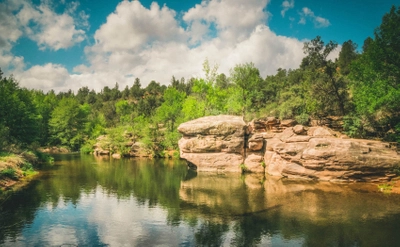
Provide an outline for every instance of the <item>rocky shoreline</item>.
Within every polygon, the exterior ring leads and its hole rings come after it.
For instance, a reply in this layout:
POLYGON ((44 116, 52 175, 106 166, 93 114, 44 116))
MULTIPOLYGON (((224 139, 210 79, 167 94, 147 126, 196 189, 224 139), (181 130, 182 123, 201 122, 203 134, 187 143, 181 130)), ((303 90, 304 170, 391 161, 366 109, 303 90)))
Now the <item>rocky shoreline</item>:
POLYGON ((204 117, 181 124, 178 129, 183 136, 179 142, 181 158, 186 159, 190 165, 199 171, 220 172, 242 172, 263 173, 280 177, 313 179, 324 181, 351 181, 386 182, 397 176, 400 165, 400 155, 386 142, 361 139, 352 139, 339 132, 323 126, 308 126, 298 125, 292 120, 282 122, 275 118, 268 117, 254 120, 248 123, 238 116, 221 115, 204 117))

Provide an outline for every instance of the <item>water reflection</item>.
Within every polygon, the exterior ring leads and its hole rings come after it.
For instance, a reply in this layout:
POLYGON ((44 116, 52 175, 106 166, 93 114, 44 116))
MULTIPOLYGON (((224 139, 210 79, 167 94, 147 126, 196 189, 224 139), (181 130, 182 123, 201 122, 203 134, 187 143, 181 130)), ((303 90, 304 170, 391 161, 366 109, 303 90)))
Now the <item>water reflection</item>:
POLYGON ((0 246, 42 246, 46 245, 59 246, 64 244, 84 246, 267 246, 400 246, 400 235, 396 233, 400 227, 400 197, 396 195, 387 195, 377 192, 375 185, 318 183, 306 181, 292 181, 252 175, 229 174, 221 175, 202 173, 197 174, 187 170, 185 165, 171 160, 115 160, 105 159, 97 160, 91 156, 68 155, 57 157, 56 166, 44 172, 42 176, 25 189, 0 202, 0 246))

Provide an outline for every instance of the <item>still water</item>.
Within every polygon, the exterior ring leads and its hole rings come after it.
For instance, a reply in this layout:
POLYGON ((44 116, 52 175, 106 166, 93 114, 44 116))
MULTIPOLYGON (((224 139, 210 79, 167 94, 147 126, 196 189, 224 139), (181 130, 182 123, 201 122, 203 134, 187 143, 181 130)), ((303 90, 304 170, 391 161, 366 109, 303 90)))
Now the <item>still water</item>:
POLYGON ((187 169, 184 163, 177 161, 136 159, 126 160, 96 159, 92 156, 59 155, 55 165, 44 172, 24 189, 0 200, 0 246, 400 246, 400 195, 378 193, 376 185, 319 183, 307 181, 294 181, 253 175, 196 173, 187 169))

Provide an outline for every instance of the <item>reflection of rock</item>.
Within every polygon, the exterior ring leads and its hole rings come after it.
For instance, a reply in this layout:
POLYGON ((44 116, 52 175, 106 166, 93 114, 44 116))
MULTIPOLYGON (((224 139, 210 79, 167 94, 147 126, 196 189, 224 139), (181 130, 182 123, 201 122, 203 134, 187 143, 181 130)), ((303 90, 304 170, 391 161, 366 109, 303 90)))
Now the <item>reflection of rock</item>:
POLYGON ((230 173, 222 175, 213 175, 206 173, 198 173, 196 177, 181 183, 180 198, 184 201, 198 206, 203 205, 205 217, 214 217, 221 215, 237 216, 260 212, 265 212, 256 217, 268 217, 268 213, 279 213, 283 218, 311 222, 349 222, 362 219, 366 220, 379 219, 389 214, 395 213, 400 214, 400 209, 398 205, 400 201, 400 195, 395 195, 388 197, 378 192, 375 184, 346 184, 300 180, 281 179, 274 177, 264 177, 258 174, 247 174, 241 177, 237 174, 230 173), (209 212, 214 212, 210 216, 209 212))
POLYGON ((388 181, 394 176, 391 172, 395 166, 400 164, 400 157, 395 150, 388 148, 384 142, 349 138, 328 128, 319 126, 308 127, 297 125, 295 120, 286 120, 280 121, 274 118, 263 118, 251 121, 247 127, 241 117, 231 116, 212 116, 194 120, 180 125, 178 129, 183 135, 179 143, 182 158, 197 166, 199 171, 235 171, 240 172, 239 165, 243 164, 247 171, 258 173, 266 173, 276 176, 296 178, 303 178, 333 181, 388 181))
POLYGON ((243 161, 245 128, 247 126, 241 117, 220 115, 222 116, 214 116, 204 117, 181 124, 178 128, 179 132, 184 135, 179 142, 181 157, 196 165, 198 171, 226 171, 241 172, 240 165, 243 161))

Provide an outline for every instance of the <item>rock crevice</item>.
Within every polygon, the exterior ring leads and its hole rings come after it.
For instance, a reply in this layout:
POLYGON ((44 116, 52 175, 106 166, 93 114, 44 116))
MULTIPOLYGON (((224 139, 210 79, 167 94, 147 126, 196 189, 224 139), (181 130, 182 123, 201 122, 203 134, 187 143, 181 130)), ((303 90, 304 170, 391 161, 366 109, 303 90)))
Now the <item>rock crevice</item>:
POLYGON ((311 127, 297 125, 293 120, 281 121, 272 117, 254 120, 247 125, 239 116, 220 115, 205 117, 181 124, 178 129, 183 136, 179 142, 181 157, 197 167, 197 171, 236 172, 244 172, 265 173, 270 175, 283 177, 315 179, 329 181, 386 181, 395 176, 392 171, 400 165, 400 156, 384 142, 359 139, 351 139, 344 135, 326 127, 317 126, 311 127))

